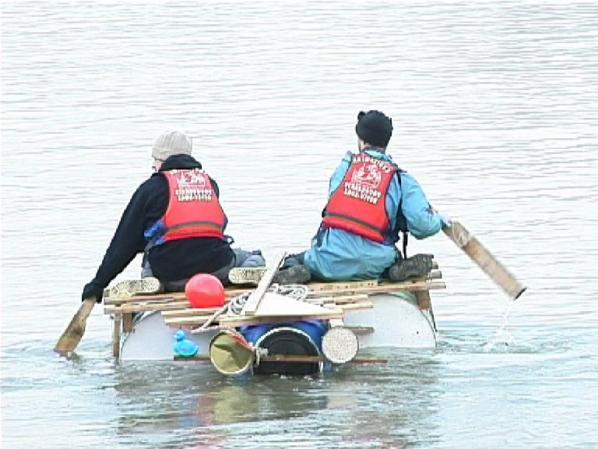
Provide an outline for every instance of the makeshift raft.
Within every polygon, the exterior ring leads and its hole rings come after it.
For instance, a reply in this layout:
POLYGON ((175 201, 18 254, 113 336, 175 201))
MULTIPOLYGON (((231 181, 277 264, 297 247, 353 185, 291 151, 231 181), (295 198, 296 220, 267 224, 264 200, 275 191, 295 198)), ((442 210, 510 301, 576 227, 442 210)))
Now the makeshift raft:
POLYGON ((436 347, 436 327, 429 290, 446 288, 436 264, 434 269, 428 276, 399 283, 372 281, 308 283, 301 301, 268 290, 268 283, 249 288, 230 287, 225 290, 227 302, 246 294, 252 294, 243 307, 242 313, 223 312, 218 308, 200 309, 192 307, 184 293, 170 293, 129 296, 115 296, 108 291, 104 300, 104 312, 113 318, 112 348, 114 357, 123 361, 140 360, 178 360, 173 351, 174 334, 183 329, 188 339, 200 348, 192 360, 210 360, 221 373, 210 352, 215 338, 224 334, 246 338, 256 354, 247 363, 249 369, 266 373, 282 371, 283 362, 304 364, 321 369, 327 364, 365 361, 357 351, 376 347, 432 348, 436 347), (300 323, 318 323, 325 330, 317 338, 300 323), (306 352, 294 337, 303 338, 314 347, 306 352), (253 334, 263 328, 265 332, 253 339, 253 334), (281 343, 277 345, 273 336, 276 332, 281 343), (258 306, 252 299, 261 296, 258 306), (345 355, 354 346, 355 354, 345 355))

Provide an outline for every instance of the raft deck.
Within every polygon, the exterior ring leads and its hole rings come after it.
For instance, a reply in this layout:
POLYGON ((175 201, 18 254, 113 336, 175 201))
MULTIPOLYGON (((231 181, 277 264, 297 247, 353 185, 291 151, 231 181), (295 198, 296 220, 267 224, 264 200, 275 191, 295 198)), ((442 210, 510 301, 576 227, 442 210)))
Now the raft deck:
MULTIPOLYGON (((220 327, 236 328, 243 325, 251 325, 313 319, 328 320, 332 323, 342 323, 346 314, 351 311, 375 308, 370 296, 378 294, 408 292, 414 292, 419 309, 433 316, 429 290, 445 289, 446 285, 442 280, 442 273, 436 268, 426 276, 398 283, 374 280, 345 282, 315 282, 307 284, 308 292, 305 302, 324 307, 324 311, 315 315, 254 316, 250 315, 222 315, 214 319, 211 324, 220 327)), ((123 296, 112 296, 109 289, 104 298, 104 313, 113 317, 112 349, 114 357, 119 359, 121 338, 134 331, 133 313, 160 311, 165 321, 166 325, 174 329, 194 330, 205 324, 221 308, 193 308, 183 292, 175 292, 147 295, 123 296)), ((226 301, 239 295, 254 291, 257 287, 244 287, 234 286, 225 289, 226 301)), ((351 326, 350 329, 358 335, 374 331, 362 326, 351 326)))

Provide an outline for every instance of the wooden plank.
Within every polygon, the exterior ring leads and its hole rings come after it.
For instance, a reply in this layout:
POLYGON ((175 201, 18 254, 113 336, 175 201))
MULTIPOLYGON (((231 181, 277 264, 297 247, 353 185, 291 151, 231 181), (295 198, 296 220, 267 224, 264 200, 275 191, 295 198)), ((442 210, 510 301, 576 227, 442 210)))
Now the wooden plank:
POLYGON ((162 315, 165 319, 183 317, 208 317, 213 315, 213 314, 222 308, 218 307, 216 308, 206 308, 202 309, 198 308, 180 308, 175 310, 171 310, 163 311, 162 315))
MULTIPOLYGON (((104 299, 104 305, 118 305, 126 303, 151 302, 164 301, 164 302, 181 301, 188 301, 188 300, 184 292, 168 292, 159 294, 130 296, 108 297, 104 299)), ((228 298, 234 297, 254 290, 256 288, 246 288, 230 287, 225 289, 225 296, 228 298)))
POLYGON ((441 279, 442 277, 442 272, 439 270, 435 270, 431 272, 428 274, 427 279, 431 280, 436 279, 441 279))
POLYGON ((342 318, 337 318, 329 320, 329 324, 331 327, 335 327, 344 326, 344 322, 342 318))
POLYGON ((123 304, 134 303, 165 303, 169 302, 187 300, 184 293, 170 293, 166 294, 148 295, 142 297, 140 296, 106 298, 104 302, 105 306, 109 306, 111 305, 118 306, 123 304))
MULTIPOLYGON (((371 280, 367 281, 327 282, 322 282, 306 284, 310 291, 310 295, 316 296, 333 290, 337 296, 344 293, 340 291, 351 291, 357 289, 373 288, 378 286, 392 284, 388 282, 381 283, 376 280, 371 280)), ((188 300, 183 292, 172 292, 160 294, 125 297, 111 297, 105 298, 105 308, 112 305, 131 304, 135 304, 166 303, 188 301, 188 300)), ((227 299, 255 290, 255 288, 226 288, 225 292, 227 299)), ((433 272, 427 279, 434 279, 442 277, 441 272, 433 272)), ((410 282, 422 282, 427 278, 420 278, 410 282)), ((393 283, 393 285, 401 285, 405 283, 393 283)))
POLYGON ((131 313, 123 313, 122 316, 122 320, 123 332, 125 333, 129 333, 133 331, 133 314, 131 313))
POLYGON ((325 320, 337 318, 342 318, 343 314, 342 311, 331 311, 329 313, 313 315, 289 316, 283 318, 279 317, 256 317, 252 316, 242 317, 221 317, 218 323, 222 326, 235 327, 246 325, 253 325, 277 323, 286 322, 306 320, 325 320))
POLYGON ((365 335, 369 334, 374 333, 374 327, 366 326, 346 326, 347 328, 357 335, 365 335))
POLYGON ((347 304, 343 304, 336 306, 339 308, 344 311, 370 309, 374 307, 374 304, 370 301, 362 301, 360 302, 347 304))
MULTIPOLYGON (((260 357, 260 361, 267 362, 303 363, 318 363, 327 361, 324 357, 318 356, 288 355, 269 355, 260 357)), ((358 357, 347 363, 351 364, 384 364, 388 363, 388 359, 358 357)), ((174 356, 174 361, 179 362, 203 362, 210 361, 210 356, 196 356, 191 358, 174 356)))
MULTIPOLYGON (((209 318, 211 316, 191 316, 179 317, 165 318, 165 322, 168 326, 172 326, 176 327, 181 326, 198 326, 204 324, 209 318)), ((216 324, 218 321, 216 319, 216 324)))
POLYGON ((327 311, 330 307, 325 309, 322 305, 300 300, 273 292, 268 291, 263 295, 258 310, 251 316, 260 317, 282 317, 292 315, 296 316, 305 315, 315 315, 327 311))
POLYGON ((112 352, 114 357, 118 360, 120 356, 120 342, 122 322, 121 315, 117 314, 114 318, 113 324, 112 347, 112 352))
POLYGON ((352 290, 357 288, 361 288, 374 287, 379 285, 378 280, 367 280, 365 281, 357 281, 335 282, 323 282, 313 283, 307 284, 311 292, 325 292, 333 290, 335 291, 342 290, 352 290))
MULTIPOLYGON (((213 313, 218 310, 217 308, 197 309, 189 307, 190 303, 186 300, 180 301, 156 302, 126 303, 121 306, 114 306, 112 305, 104 307, 104 314, 143 312, 162 311, 164 316, 184 316, 201 315, 207 313, 213 313)), ((344 295, 306 298, 306 301, 315 304, 346 304, 354 302, 358 302, 369 299, 367 294, 355 294, 351 295, 344 295)))
POLYGON ((429 291, 417 291, 415 293, 418 303, 418 307, 422 310, 430 310, 431 308, 431 300, 430 296, 429 291))
MULTIPOLYGON (((405 291, 418 291, 425 290, 442 289, 446 288, 445 283, 440 281, 432 281, 428 282, 421 282, 399 283, 391 284, 393 283, 383 284, 375 288, 359 289, 353 290, 349 292, 344 292, 342 293, 359 294, 366 294, 370 295, 380 293, 389 293, 405 291)), ((327 293, 334 296, 334 291, 327 293)))
POLYGON ((356 294, 354 295, 346 295, 332 296, 318 297, 306 298, 306 300, 314 303, 323 304, 346 304, 358 302, 363 301, 368 299, 368 294, 356 294))
POLYGON ((166 302, 162 301, 158 302, 142 302, 138 303, 134 302, 130 303, 124 303, 118 306, 114 305, 109 305, 104 307, 104 314, 123 313, 128 313, 137 312, 170 310, 189 307, 189 302, 185 300, 186 301, 172 301, 166 302))
MULTIPOLYGON (((232 316, 223 315, 216 319, 214 324, 218 324, 222 326, 233 327, 238 327, 242 325, 250 325, 268 323, 277 323, 310 319, 315 320, 326 320, 332 318, 342 318, 343 314, 342 310, 338 309, 325 309, 322 313, 306 315, 270 316, 232 316)), ((165 323, 169 326, 198 326, 204 324, 210 316, 191 316, 173 317, 165 318, 165 323)))
POLYGON ((464 252, 513 300, 517 299, 526 289, 492 254, 459 222, 453 221, 451 225, 443 228, 443 232, 464 252))
POLYGON ((90 297, 83 300, 83 301, 67 327, 60 337, 54 348, 54 351, 63 356, 69 356, 76 349, 84 334, 87 320, 93 309, 96 303, 95 297, 90 297))
POLYGON ((255 290, 253 291, 244 305, 241 312, 242 315, 255 315, 255 314, 264 295, 268 289, 276 273, 282 264, 286 256, 286 252, 282 252, 273 262, 272 266, 267 269, 260 280, 255 290))
MULTIPOLYGON (((368 281, 335 282, 325 283, 317 283, 307 284, 310 291, 309 297, 327 296, 331 295, 338 296, 345 295, 349 296, 361 293, 367 294, 369 290, 376 291, 377 288, 391 285, 396 287, 396 291, 418 289, 419 284, 427 282, 425 278, 421 278, 413 281, 409 281, 401 283, 379 282, 374 280, 368 281)), ((178 302, 189 302, 183 292, 176 292, 151 295, 106 298, 104 302, 105 306, 105 313, 114 313, 114 309, 108 306, 117 306, 127 304, 136 305, 129 311, 162 310, 158 307, 145 309, 141 309, 141 304, 168 304, 178 302)), ((254 290, 253 288, 230 288, 225 290, 227 299, 254 290)), ((428 282, 433 279, 442 278, 442 272, 434 272, 427 278, 428 282)))

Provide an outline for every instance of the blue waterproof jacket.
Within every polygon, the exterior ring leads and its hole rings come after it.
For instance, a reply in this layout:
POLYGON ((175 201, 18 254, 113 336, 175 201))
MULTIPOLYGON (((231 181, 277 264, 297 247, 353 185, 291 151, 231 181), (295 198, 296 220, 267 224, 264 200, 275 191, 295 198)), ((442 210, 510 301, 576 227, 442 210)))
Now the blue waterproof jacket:
MULTIPOLYGON (((334 228, 321 228, 312 241, 311 248, 305 252, 304 263, 315 276, 327 280, 351 280, 374 279, 381 277, 386 269, 401 257, 393 243, 378 243, 346 231, 334 228)), ((409 232, 419 240, 433 235, 440 231, 443 223, 442 218, 432 210, 421 187, 413 177, 405 172, 398 172, 389 187, 386 203, 386 209, 391 225, 391 229, 397 229, 397 216, 399 206, 405 218, 409 232)), ((339 187, 350 165, 352 153, 348 152, 344 157, 332 176, 329 185, 329 197, 339 187)), ((368 156, 394 163, 390 156, 373 148, 365 150, 368 156)))

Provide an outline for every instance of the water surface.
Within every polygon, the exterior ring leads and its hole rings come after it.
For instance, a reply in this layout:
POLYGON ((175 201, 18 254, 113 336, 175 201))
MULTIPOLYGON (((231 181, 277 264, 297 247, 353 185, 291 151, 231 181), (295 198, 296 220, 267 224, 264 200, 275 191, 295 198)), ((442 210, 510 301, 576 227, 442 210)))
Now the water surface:
MULTIPOLYGON (((598 8, 594 2, 366 2, 174 2, 162 3, 60 2, 6 2, 2 4, 2 435, 4 447, 265 448, 379 448, 402 447, 445 448, 590 448, 598 446, 596 393, 598 385, 596 244, 598 180, 598 8), (96 309, 75 361, 60 360, 50 350, 78 306, 82 286, 92 278, 128 198, 150 172, 150 148, 156 136, 168 129, 181 129, 194 137, 195 154, 221 186, 222 201, 230 219, 229 231, 242 247, 261 247, 269 257, 282 249, 304 249, 317 227, 330 175, 345 151, 355 149, 354 123, 358 110, 380 108, 393 118, 396 130, 388 152, 420 181, 435 207, 464 222, 530 289, 507 312, 508 300, 442 235, 410 244, 411 252, 434 252, 449 288, 433 295, 440 342, 436 351, 383 351, 387 366, 349 366, 316 379, 260 378, 244 381, 221 378, 206 365, 161 363, 115 364, 110 355, 110 320, 96 309)), ((118 279, 138 276, 138 258, 118 279)))

